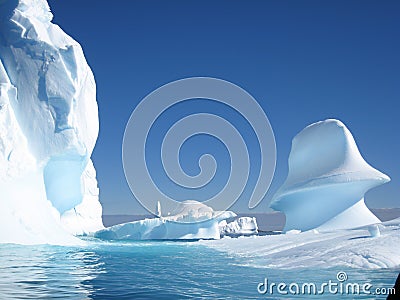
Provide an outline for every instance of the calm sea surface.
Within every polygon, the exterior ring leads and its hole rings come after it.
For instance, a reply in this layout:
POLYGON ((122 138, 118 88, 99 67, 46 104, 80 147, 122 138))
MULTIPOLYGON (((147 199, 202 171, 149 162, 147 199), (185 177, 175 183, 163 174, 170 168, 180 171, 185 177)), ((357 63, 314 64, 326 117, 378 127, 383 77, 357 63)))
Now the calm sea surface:
MULTIPOLYGON (((90 239, 87 247, 79 247, 0 245, 0 299, 274 299, 280 296, 275 287, 272 295, 268 292, 261 294, 256 289, 261 282, 265 284, 260 286, 261 293, 265 287, 266 280, 270 283, 284 283, 288 286, 292 283, 292 289, 303 283, 314 283, 318 288, 331 280, 337 283, 337 272, 346 272, 347 281, 361 284, 368 283, 372 284, 371 293, 377 288, 391 288, 397 276, 399 270, 376 270, 336 269, 312 270, 299 269, 283 270, 249 267, 244 258, 228 256, 222 252, 215 251, 195 242, 176 242, 172 241, 156 242, 106 242, 90 239)), ((326 289, 324 295, 311 295, 312 299, 339 298, 339 294, 331 295, 326 289)), ((346 298, 366 299, 387 298, 374 295, 351 295, 346 298)), ((295 299, 302 299, 307 296, 288 294, 280 297, 295 299)))

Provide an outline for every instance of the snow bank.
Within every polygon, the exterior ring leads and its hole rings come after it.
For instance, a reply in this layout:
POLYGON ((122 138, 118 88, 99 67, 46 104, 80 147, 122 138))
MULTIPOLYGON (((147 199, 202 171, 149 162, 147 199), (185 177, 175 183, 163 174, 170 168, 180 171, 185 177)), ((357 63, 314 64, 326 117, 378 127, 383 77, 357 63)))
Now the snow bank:
POLYGON ((370 166, 362 157, 351 133, 340 121, 331 119, 312 124, 299 133, 293 140, 292 147, 289 157, 289 173, 285 182, 275 195, 270 207, 286 214, 286 220, 285 231, 294 229, 304 231, 316 228, 322 231, 359 227, 380 222, 378 218, 367 208, 364 202, 364 194, 372 188, 390 181, 389 177, 370 166))
POLYGON ((93 236, 101 239, 122 240, 147 240, 151 239, 160 240, 168 239, 170 240, 183 239, 187 240, 196 239, 220 239, 219 221, 237 216, 232 212, 228 211, 222 212, 214 211, 209 207, 197 201, 189 200, 180 203, 172 214, 166 217, 147 219, 115 225, 105 229, 96 232, 93 236))
MULTIPOLYGON (((62 243, 62 237, 67 235, 64 229, 75 235, 103 228, 95 171, 90 159, 98 134, 98 120, 95 83, 93 75, 85 59, 80 45, 65 33, 56 24, 51 23, 52 15, 45 0, 6 0, 0 2, 0 177, 1 196, 0 201, 3 208, 0 213, 0 243, 62 243), (20 215, 18 221, 9 223, 16 215, 20 215)), ((65 238, 68 243, 74 238, 65 238)))

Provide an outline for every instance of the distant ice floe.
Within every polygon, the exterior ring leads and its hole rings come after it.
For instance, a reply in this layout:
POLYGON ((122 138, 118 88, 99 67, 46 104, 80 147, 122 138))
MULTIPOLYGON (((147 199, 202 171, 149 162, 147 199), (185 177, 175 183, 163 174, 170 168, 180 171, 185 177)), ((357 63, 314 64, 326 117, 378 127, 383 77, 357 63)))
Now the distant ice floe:
MULTIPOLYGON (((202 239, 220 239, 220 232, 219 223, 224 220, 236 217, 236 214, 230 211, 222 211, 224 212, 215 211, 203 203, 192 200, 188 200, 178 204, 175 210, 169 216, 141 220, 115 225, 101 230, 94 233, 94 237, 103 239, 120 240, 176 240, 181 239, 185 240, 202 239)), ((157 208, 161 213, 161 207, 157 208)))
POLYGON ((270 207, 286 214, 286 222, 284 231, 295 230, 305 231, 316 228, 320 231, 327 231, 339 229, 354 228, 381 222, 366 206, 364 202, 364 194, 372 188, 390 181, 389 177, 370 166, 362 157, 351 133, 341 121, 329 119, 311 125, 302 130, 293 140, 292 147, 289 157, 289 173, 285 182, 275 195, 270 207))

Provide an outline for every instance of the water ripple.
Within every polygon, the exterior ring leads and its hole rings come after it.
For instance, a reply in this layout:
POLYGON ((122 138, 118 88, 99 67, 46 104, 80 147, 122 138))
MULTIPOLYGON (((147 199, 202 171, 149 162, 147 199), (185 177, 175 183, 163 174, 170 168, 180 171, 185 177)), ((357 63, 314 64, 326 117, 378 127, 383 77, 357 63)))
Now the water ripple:
MULTIPOLYGON (((322 272, 313 270, 298 271, 263 269, 244 266, 242 258, 225 256, 221 253, 194 243, 168 242, 122 242, 114 243, 110 242, 90 241, 89 246, 82 248, 75 248, 48 246, 32 246, 0 245, 0 299, 160 299, 254 299, 260 296, 257 292, 257 284, 267 276, 275 281, 303 279, 318 280, 335 276, 336 270, 326 270, 322 272)), ((390 287, 396 275, 395 269, 377 272, 362 272, 354 270, 348 276, 390 287)))

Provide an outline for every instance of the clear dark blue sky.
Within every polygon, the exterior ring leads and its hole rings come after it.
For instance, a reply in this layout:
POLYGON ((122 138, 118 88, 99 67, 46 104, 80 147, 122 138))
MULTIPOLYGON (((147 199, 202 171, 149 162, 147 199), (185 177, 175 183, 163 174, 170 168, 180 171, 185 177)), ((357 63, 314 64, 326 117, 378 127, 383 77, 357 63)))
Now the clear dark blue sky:
MULTIPOLYGON (((159 86, 178 79, 195 76, 207 76, 225 79, 243 87, 257 99, 267 114, 276 136, 278 156, 276 175, 269 194, 256 210, 267 211, 271 195, 283 181, 287 172, 287 161, 292 137, 308 124, 327 118, 337 118, 343 121, 352 132, 365 159, 372 165, 390 176, 393 182, 375 189, 367 194, 366 201, 370 207, 399 207, 400 169, 399 113, 400 109, 400 1, 214 1, 148 1, 49 0, 55 22, 82 45, 87 59, 95 75, 97 86, 100 122, 100 134, 93 156, 98 175, 102 203, 106 214, 129 213, 145 213, 131 194, 124 177, 121 158, 122 139, 125 127, 131 113, 140 100, 159 86)), ((248 201, 240 201, 233 209, 245 212, 248 201)))

